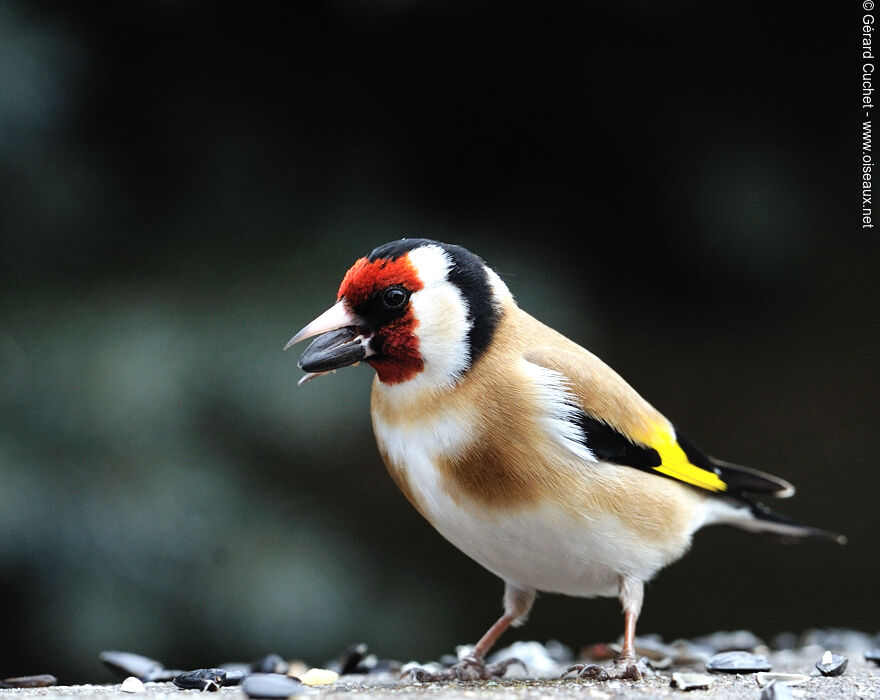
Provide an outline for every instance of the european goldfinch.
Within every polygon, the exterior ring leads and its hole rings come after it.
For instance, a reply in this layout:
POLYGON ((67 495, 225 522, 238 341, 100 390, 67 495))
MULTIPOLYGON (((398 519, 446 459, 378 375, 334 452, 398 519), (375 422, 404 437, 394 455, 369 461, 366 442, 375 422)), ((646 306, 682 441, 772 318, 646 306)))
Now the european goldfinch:
POLYGON ((413 506, 451 543, 504 581, 504 612, 455 668, 422 678, 486 678, 504 673, 508 664, 484 664, 485 655, 508 626, 524 622, 538 591, 584 597, 619 596, 625 619, 622 649, 614 666, 607 670, 592 666, 574 669, 589 677, 641 677, 634 650, 635 625, 642 606, 644 583, 686 552, 696 529, 721 522, 752 531, 843 542, 843 537, 795 523, 752 500, 751 496, 789 497, 795 488, 781 478, 707 457, 614 371, 594 355, 519 308, 503 280, 478 257, 462 247, 414 237, 382 245, 354 263, 341 282, 336 303, 297 333, 284 348, 318 335, 298 362, 308 379, 363 360, 376 370, 371 399, 372 423, 378 447, 390 475, 413 506))

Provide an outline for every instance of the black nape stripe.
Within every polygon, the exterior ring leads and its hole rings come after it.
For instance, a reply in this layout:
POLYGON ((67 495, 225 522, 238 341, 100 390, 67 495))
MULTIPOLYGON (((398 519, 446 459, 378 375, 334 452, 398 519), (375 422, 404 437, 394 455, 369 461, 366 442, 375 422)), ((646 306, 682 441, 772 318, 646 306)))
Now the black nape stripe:
POLYGON ((393 241, 382 245, 374 249, 366 258, 371 262, 381 258, 382 259, 395 260, 414 249, 422 246, 433 244, 444 248, 444 244, 438 242, 430 239, 420 238, 404 238, 399 240, 393 241))
POLYGON ((448 274, 449 281, 458 287, 468 305, 468 319, 472 324, 469 333, 468 342, 470 353, 470 365, 474 364, 482 355, 490 343, 500 318, 500 310, 496 305, 484 263, 480 258, 460 246, 450 245, 441 245, 452 259, 453 265, 448 274))
POLYGON ((438 246, 451 258, 452 264, 447 276, 449 281, 459 289, 468 306, 468 321, 472 324, 468 336, 470 367, 482 356, 489 344, 500 319, 500 310, 496 306, 488 276, 483 260, 463 247, 423 238, 405 238, 400 240, 390 242, 374 249, 368 257, 371 262, 381 258, 394 260, 419 247, 430 245, 438 246))
POLYGON ((648 470, 661 465, 661 459, 659 454, 655 449, 633 443, 624 436, 603 422, 589 415, 581 410, 577 410, 577 422, 582 431, 584 438, 584 444, 598 459, 643 470, 648 470))

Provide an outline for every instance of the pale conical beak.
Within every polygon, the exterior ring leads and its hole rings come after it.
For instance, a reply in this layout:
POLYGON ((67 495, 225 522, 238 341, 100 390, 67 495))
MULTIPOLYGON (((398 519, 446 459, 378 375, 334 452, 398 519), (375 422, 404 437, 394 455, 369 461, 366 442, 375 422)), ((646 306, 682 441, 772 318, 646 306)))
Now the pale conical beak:
POLYGON ((298 363, 301 368, 308 373, 299 383, 303 383, 315 377, 345 366, 353 365, 374 354, 370 344, 371 337, 363 320, 351 312, 344 301, 339 301, 291 338, 285 346, 285 350, 302 340, 318 336, 304 352, 298 363))
POLYGON ((331 331, 350 326, 360 326, 360 321, 348 308, 347 304, 341 300, 307 325, 291 338, 284 347, 284 351, 303 340, 331 331))

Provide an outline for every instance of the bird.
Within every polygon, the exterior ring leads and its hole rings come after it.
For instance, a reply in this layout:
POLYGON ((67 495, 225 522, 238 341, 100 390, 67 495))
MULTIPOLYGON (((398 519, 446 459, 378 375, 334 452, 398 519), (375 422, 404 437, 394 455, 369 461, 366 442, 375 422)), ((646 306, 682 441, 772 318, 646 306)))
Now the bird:
POLYGON ((706 525, 727 524, 752 532, 844 543, 844 536, 802 524, 772 510, 756 498, 793 496, 795 487, 779 477, 709 457, 608 365, 585 348, 521 309, 501 276, 467 248, 426 238, 404 238, 381 245, 357 260, 343 276, 335 303, 295 334, 283 349, 313 337, 297 364, 305 373, 300 383, 363 361, 375 371, 369 405, 377 447, 392 479, 416 510, 449 542, 504 582, 503 614, 455 665, 437 672, 415 669, 417 680, 486 679, 502 676, 516 659, 487 664, 487 654, 508 627, 523 625, 538 592, 589 598, 618 597, 625 625, 620 652, 609 667, 578 663, 566 669, 581 678, 641 678, 644 671, 635 652, 636 623, 642 608, 645 583, 688 551, 695 532, 706 525))

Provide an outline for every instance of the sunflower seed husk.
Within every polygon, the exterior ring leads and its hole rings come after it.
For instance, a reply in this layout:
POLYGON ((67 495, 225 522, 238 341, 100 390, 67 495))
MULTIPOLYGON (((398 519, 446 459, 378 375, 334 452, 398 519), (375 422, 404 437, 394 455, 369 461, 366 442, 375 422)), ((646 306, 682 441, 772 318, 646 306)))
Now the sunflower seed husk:
POLYGON ((49 674, 41 674, 37 675, 15 677, 3 679, 0 683, 0 688, 30 688, 47 687, 57 685, 57 678, 49 674))
POLYGON ((285 698, 302 692, 304 688, 303 684, 291 677, 279 674, 254 673, 247 677, 242 684, 242 690, 249 698, 261 698, 273 700, 285 698))
POLYGON ((673 673, 672 677, 671 686, 680 690, 686 691, 702 689, 708 689, 715 679, 711 676, 703 674, 689 673, 673 673))
POLYGON ((792 686, 800 685, 811 680, 809 676, 801 674, 759 672, 756 677, 759 686, 763 687, 774 681, 792 686))
POLYGON ((834 654, 827 650, 821 659, 816 662, 815 666, 823 676, 837 676, 842 674, 846 669, 849 660, 846 656, 834 654))
POLYGON ((706 669, 711 672, 722 673, 755 673, 763 671, 770 671, 772 667, 768 659, 764 656, 742 651, 730 651, 717 654, 706 662, 706 669))

